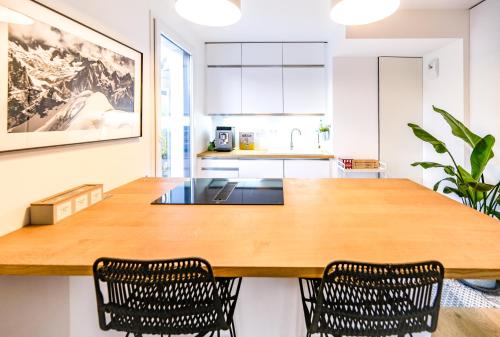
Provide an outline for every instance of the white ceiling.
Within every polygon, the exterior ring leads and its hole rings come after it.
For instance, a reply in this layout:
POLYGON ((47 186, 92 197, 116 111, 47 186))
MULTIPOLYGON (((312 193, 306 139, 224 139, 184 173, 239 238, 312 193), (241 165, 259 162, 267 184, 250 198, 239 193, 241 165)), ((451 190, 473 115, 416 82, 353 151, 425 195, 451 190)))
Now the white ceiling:
POLYGON ((401 9, 419 9, 423 10, 428 9, 466 9, 470 8, 482 0, 401 0, 401 9))
MULTIPOLYGON (((217 28, 201 26, 189 23, 189 28, 203 41, 214 41, 218 42, 233 41, 328 41, 334 55, 345 56, 361 55, 365 56, 382 55, 420 56, 447 43, 450 40, 430 40, 426 39, 414 40, 360 40, 354 41, 345 39, 345 27, 335 23, 329 19, 330 0, 241 0, 243 16, 239 22, 231 26, 217 28)), ((480 0, 401 0, 403 9, 468 9, 480 0)), ((170 8, 173 12, 175 0, 170 0, 170 8)))

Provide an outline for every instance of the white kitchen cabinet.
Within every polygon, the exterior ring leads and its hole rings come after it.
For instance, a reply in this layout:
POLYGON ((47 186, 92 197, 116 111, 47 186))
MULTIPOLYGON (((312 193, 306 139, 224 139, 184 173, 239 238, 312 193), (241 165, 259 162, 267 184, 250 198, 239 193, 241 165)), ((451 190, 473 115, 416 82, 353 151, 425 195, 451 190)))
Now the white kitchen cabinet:
POLYGON ((266 68, 251 67, 242 69, 242 114, 279 114, 283 113, 283 90, 282 79, 283 73, 281 68, 266 67, 266 68))
POLYGON ((331 176, 330 160, 313 160, 309 159, 307 160, 296 159, 292 160, 284 160, 284 178, 298 178, 307 179, 326 178, 330 178, 331 176))
POLYGON ((207 114, 240 114, 242 107, 242 94, 241 90, 242 86, 242 68, 212 68, 208 67, 206 74, 206 108, 207 114))
POLYGON ((324 114, 326 111, 326 72, 324 67, 292 67, 283 69, 283 75, 284 113, 291 114, 324 114))
POLYGON ((283 178, 283 160, 269 160, 265 159, 251 160, 245 160, 241 159, 239 162, 239 177, 242 178, 283 178))
POLYGON ((244 66, 247 65, 260 66, 258 65, 267 66, 281 66, 283 62, 282 43, 242 43, 242 63, 244 66))
POLYGON ((241 51, 242 47, 241 43, 216 43, 212 44, 206 44, 206 64, 209 66, 241 66, 242 57, 242 53, 241 51))
POLYGON ((199 158, 198 163, 197 178, 239 178, 239 160, 235 159, 213 159, 199 158))
POLYGON ((283 65, 325 65, 326 53, 326 43, 283 43, 283 65))

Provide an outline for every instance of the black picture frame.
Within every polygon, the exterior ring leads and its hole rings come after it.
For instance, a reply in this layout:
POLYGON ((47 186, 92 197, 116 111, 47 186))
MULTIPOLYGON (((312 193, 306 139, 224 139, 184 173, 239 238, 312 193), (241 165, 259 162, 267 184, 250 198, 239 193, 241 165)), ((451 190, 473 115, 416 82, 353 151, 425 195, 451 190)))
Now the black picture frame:
MULTIPOLYGON (((85 144, 112 142, 134 139, 138 139, 143 137, 143 126, 144 84, 144 56, 143 52, 107 34, 100 31, 95 28, 76 19, 64 13, 36 0, 25 0, 28 2, 33 4, 33 6, 38 6, 55 14, 90 31, 99 35, 108 40, 126 48, 133 52, 137 53, 139 61, 138 65, 140 74, 139 78, 134 81, 140 85, 138 100, 139 98, 138 111, 134 112, 139 114, 139 132, 136 136, 111 138, 109 139, 101 139, 86 141, 80 141, 49 145, 20 147, 22 148, 4 149, 0 148, 0 154, 18 152, 32 150, 66 147, 85 144)), ((30 13, 21 13, 25 15, 30 16, 30 13)))

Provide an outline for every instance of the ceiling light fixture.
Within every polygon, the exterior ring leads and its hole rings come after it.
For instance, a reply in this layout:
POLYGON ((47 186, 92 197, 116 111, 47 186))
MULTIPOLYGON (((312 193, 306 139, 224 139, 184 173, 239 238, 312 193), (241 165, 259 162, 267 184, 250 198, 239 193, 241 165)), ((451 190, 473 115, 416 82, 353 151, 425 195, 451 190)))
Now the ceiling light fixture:
POLYGON ((391 15, 396 12, 400 5, 400 0, 332 0, 332 8, 330 14, 330 18, 337 23, 345 25, 360 25, 372 23, 383 19, 391 15))
POLYGON ((194 23, 207 26, 227 26, 235 23, 241 19, 241 4, 240 0, 176 0, 175 9, 180 16, 194 23))
POLYGON ((29 17, 24 15, 5 7, 1 6, 0 7, 0 22, 7 23, 15 24, 28 25, 34 24, 34 21, 30 18, 29 17))

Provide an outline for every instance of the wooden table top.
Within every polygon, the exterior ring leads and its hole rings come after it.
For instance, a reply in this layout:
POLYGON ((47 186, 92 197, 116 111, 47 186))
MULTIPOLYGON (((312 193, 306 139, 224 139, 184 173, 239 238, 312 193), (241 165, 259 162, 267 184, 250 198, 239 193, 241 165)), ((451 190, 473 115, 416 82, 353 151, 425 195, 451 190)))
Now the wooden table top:
POLYGON ((282 152, 278 151, 260 150, 241 150, 235 149, 235 150, 228 152, 205 151, 197 154, 197 158, 212 159, 321 159, 326 160, 335 158, 334 155, 326 151, 309 152, 295 151, 282 152))
POLYGON ((152 201, 181 182, 177 179, 143 178, 109 192, 109 198, 55 225, 49 226, 28 226, 0 238, 0 274, 21 275, 90 275, 93 261, 101 256, 142 259, 157 259, 193 256, 204 257, 210 261, 218 276, 299 277, 319 277, 327 263, 333 260, 347 260, 377 263, 403 263, 437 259, 443 263, 449 278, 500 278, 500 226, 499 222, 407 180, 377 179, 332 179, 302 180, 288 179, 284 180, 285 206, 237 206, 219 205, 199 206, 149 205, 152 201))

